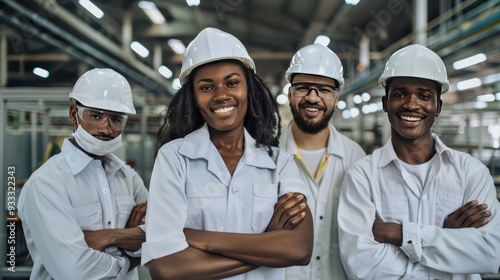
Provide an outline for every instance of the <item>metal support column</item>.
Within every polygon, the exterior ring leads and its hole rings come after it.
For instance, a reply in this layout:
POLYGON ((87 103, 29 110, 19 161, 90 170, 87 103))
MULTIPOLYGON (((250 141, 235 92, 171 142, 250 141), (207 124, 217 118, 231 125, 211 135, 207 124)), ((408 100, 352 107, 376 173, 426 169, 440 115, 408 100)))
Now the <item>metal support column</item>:
POLYGON ((414 40, 415 43, 420 44, 426 46, 427 44, 427 20, 428 22, 427 11, 428 5, 427 0, 416 0, 412 2, 414 6, 413 8, 414 12, 413 19, 413 31, 415 35, 414 40))

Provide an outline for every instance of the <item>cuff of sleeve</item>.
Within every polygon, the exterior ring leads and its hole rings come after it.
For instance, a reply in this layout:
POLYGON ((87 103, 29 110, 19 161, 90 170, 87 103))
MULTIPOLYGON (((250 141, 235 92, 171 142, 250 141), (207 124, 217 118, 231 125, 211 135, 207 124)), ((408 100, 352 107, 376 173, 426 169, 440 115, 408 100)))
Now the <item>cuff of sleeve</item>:
POLYGON ((143 266, 152 260, 176 253, 185 249, 189 246, 185 239, 184 235, 179 236, 170 236, 160 239, 146 242, 142 244, 142 252, 141 265, 143 266))
POLYGON ((402 238, 402 244, 401 248, 404 253, 409 257, 410 261, 414 263, 416 262, 420 262, 422 256, 421 233, 421 228, 419 224, 406 222, 407 223, 403 223, 402 238))
POLYGON ((134 251, 124 250, 126 254, 130 256, 131 257, 138 258, 136 257, 141 257, 142 253, 142 248, 138 249, 140 250, 134 251))

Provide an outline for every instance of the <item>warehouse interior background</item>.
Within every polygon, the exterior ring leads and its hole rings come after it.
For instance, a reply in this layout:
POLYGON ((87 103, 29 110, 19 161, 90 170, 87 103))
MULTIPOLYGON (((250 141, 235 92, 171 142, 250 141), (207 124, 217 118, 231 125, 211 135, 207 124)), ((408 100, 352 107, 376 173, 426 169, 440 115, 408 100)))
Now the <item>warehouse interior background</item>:
MULTIPOLYGON (((153 163, 154 145, 159 125, 159 116, 177 89, 183 51, 192 39, 205 27, 215 27, 232 34, 241 40, 256 63, 257 73, 265 80, 280 104, 285 123, 291 119, 285 93, 287 85, 284 75, 293 54, 300 48, 317 40, 327 45, 342 59, 346 86, 340 93, 340 102, 332 120, 337 129, 361 144, 368 154, 388 140, 390 126, 380 104, 384 91, 377 81, 389 56, 399 48, 414 43, 425 45, 441 55, 447 67, 451 90, 442 96, 443 110, 433 129, 450 147, 470 153, 488 166, 500 192, 500 0, 475 1, 469 0, 392 0, 384 1, 354 0, 157 0, 145 1, 123 0, 1 0, 0 5, 0 144, 0 166, 2 182, 7 182, 7 167, 15 166, 16 188, 17 193, 31 173, 52 155, 58 152, 63 138, 71 136, 72 130, 68 115, 68 93, 81 74, 94 67, 110 67, 123 74, 132 86, 137 115, 129 117, 124 133, 124 146, 116 153, 137 170, 148 185, 153 163)), ((22 278, 29 276, 30 266, 26 248, 19 247, 15 276, 5 267, 7 231, 3 228, 0 232, 0 260, 2 264, 0 279, 22 278)), ((500 279, 498 275, 483 275, 484 279, 500 279)), ((6 201, 6 190, 0 193, 0 201, 6 201)), ((0 209, 5 217, 7 209, 0 209)))

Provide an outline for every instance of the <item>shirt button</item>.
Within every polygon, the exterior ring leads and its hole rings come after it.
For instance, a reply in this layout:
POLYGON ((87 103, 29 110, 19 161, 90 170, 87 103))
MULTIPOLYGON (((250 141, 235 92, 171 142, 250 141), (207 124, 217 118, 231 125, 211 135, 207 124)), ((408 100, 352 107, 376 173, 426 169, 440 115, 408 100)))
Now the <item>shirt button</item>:
POLYGON ((107 193, 109 191, 107 189, 103 189, 103 193, 107 193))
POLYGON ((317 256, 316 259, 319 260, 320 260, 320 256, 317 256))
POLYGON ((112 224, 110 223, 112 222, 108 221, 108 225, 112 224))
POLYGON ((406 243, 411 244, 412 244, 412 240, 410 240, 406 243))
POLYGON ((233 193, 235 193, 239 192, 239 188, 233 187, 232 190, 233 193))
POLYGON ((322 220, 323 218, 323 216, 321 216, 318 218, 322 220))

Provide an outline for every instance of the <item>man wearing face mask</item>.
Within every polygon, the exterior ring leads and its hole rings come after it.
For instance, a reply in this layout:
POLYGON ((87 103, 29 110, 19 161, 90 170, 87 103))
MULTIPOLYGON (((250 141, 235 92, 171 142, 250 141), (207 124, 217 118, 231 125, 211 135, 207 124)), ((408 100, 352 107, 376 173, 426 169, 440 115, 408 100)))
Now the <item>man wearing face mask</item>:
POLYGON ((142 180, 136 172, 113 154, 121 145, 121 136, 129 114, 135 114, 130 85, 122 75, 110 69, 93 69, 82 75, 69 95, 71 104, 69 110, 70 119, 74 126, 73 138, 65 139, 60 153, 54 156, 32 174, 22 189, 18 203, 18 209, 29 250, 33 260, 33 266, 30 279, 139 279, 135 267, 140 263, 140 248, 145 239, 145 234, 140 225, 145 215, 146 208, 147 190, 142 180))

